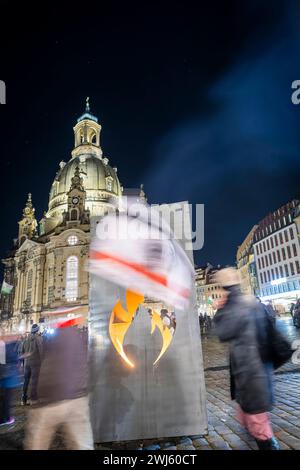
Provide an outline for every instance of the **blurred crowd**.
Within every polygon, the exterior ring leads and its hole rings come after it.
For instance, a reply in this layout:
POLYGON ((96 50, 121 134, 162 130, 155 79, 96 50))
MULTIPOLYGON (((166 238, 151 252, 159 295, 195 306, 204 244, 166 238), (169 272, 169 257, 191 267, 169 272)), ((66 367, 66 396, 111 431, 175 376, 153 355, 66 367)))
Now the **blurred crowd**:
POLYGON ((87 328, 76 325, 70 325, 70 322, 63 322, 53 330, 41 332, 38 324, 32 325, 30 333, 19 337, 12 335, 0 337, 0 383, 1 393, 0 426, 12 425, 14 421, 11 411, 11 403, 14 390, 22 386, 21 406, 29 406, 25 441, 25 448, 33 450, 44 450, 48 449, 56 431, 59 427, 63 427, 66 444, 70 449, 93 449, 93 438, 89 415, 88 394, 88 335, 87 328))

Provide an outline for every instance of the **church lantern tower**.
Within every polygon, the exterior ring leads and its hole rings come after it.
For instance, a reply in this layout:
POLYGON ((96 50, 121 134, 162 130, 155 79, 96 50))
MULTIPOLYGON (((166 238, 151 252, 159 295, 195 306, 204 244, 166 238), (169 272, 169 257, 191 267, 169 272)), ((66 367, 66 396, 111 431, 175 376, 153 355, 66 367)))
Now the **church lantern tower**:
POLYGON ((18 222, 19 226, 18 241, 20 247, 26 239, 32 239, 36 234, 37 225, 37 221, 35 217, 35 210, 32 204, 32 197, 30 192, 24 209, 23 210, 23 218, 18 222))
POLYGON ((74 131, 75 142, 74 149, 72 152, 72 157, 74 158, 79 155, 86 153, 91 153, 101 158, 102 156, 102 150, 100 146, 100 140, 101 126, 98 122, 98 118, 92 114, 91 114, 90 110, 89 97, 86 100, 86 106, 85 113, 78 118, 77 123, 73 129, 74 131))

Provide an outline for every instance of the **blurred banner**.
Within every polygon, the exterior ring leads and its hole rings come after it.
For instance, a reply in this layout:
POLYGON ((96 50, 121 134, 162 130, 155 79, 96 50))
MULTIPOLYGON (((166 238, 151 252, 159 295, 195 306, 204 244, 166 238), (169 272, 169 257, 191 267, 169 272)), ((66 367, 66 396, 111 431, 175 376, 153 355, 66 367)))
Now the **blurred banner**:
MULTIPOLYGON (((140 293, 132 292, 123 285, 118 285, 92 272, 90 282, 90 314, 89 318, 91 359, 91 416, 95 442, 104 442, 193 435, 207 433, 207 419, 205 401, 205 389, 200 331, 195 299, 194 283, 192 283, 188 308, 175 308, 153 299, 146 298, 140 293)), ((93 217, 91 221, 92 238, 96 238, 96 229, 100 219, 93 217)), ((185 209, 187 202, 168 205, 176 206, 176 210, 185 209)), ((193 264, 193 252, 186 252, 189 259, 193 264)), ((173 232, 183 229, 174 223, 173 232)), ((185 241, 178 238, 179 244, 183 247, 185 241)))

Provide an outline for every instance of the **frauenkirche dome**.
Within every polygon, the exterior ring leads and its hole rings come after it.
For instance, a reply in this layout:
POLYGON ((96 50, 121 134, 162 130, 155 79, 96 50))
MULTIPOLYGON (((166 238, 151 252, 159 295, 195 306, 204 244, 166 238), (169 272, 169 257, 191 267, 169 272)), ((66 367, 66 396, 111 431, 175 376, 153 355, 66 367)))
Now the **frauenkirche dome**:
POLYGON ((72 158, 66 163, 61 161, 59 170, 57 173, 51 188, 50 194, 48 211, 45 217, 62 220, 63 214, 67 209, 68 195, 76 167, 79 168, 80 176, 83 180, 83 185, 86 192, 85 208, 90 211, 90 215, 95 216, 103 215, 109 206, 109 201, 119 198, 122 194, 122 189, 117 174, 117 169, 110 166, 108 158, 103 157, 102 150, 100 144, 100 137, 101 127, 96 117, 91 114, 88 100, 87 99, 86 111, 78 120, 74 128, 75 142, 75 146, 72 152, 72 158))

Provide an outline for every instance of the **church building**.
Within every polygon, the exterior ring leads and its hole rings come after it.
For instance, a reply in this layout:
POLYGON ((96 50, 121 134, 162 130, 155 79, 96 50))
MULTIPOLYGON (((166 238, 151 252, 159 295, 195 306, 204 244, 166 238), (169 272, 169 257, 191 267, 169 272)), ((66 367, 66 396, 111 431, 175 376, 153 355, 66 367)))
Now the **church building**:
MULTIPOLYGON (((29 331, 31 323, 43 323, 50 314, 58 309, 68 307, 79 307, 86 313, 88 312, 89 274, 85 269, 85 263, 88 257, 90 240, 90 217, 95 216, 102 216, 117 209, 121 196, 126 193, 120 183, 117 173, 117 168, 110 166, 108 158, 103 155, 100 143, 101 126, 90 110, 89 100, 87 99, 85 113, 79 117, 74 128, 74 147, 69 162, 61 161, 50 191, 48 209, 39 223, 37 222, 31 194, 29 194, 19 225, 18 235, 14 248, 6 259, 2 260, 4 264, 4 282, 13 287, 10 293, 2 294, 0 301, 1 317, 1 328, 6 331, 29 331)), ((142 187, 135 193, 139 197, 145 197, 142 187)))

